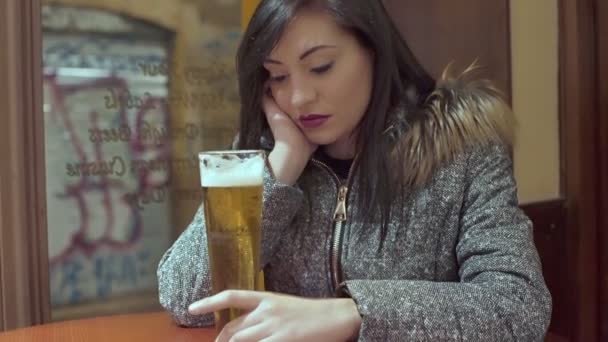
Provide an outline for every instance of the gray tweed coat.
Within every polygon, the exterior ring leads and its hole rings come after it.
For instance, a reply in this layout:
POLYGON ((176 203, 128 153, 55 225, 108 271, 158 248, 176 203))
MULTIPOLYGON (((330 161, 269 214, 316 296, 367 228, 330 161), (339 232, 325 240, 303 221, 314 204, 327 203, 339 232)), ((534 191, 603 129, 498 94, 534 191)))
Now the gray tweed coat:
MULTIPOLYGON (((543 279, 540 262, 533 240, 531 223, 518 206, 511 162, 508 151, 512 133, 511 114, 494 90, 482 83, 466 82, 459 78, 441 81, 427 102, 425 114, 408 121, 396 115, 390 134, 398 139, 397 153, 406 153, 408 165, 404 167, 407 189, 393 206, 391 220, 385 242, 379 251, 380 235, 378 225, 364 225, 356 220, 357 212, 367 209, 356 207, 357 187, 348 189, 344 208, 339 201, 339 187, 356 183, 342 181, 326 166, 312 159, 295 186, 287 186, 277 182, 267 166, 264 181, 262 236, 262 262, 267 290, 307 297, 324 297, 349 296, 355 301, 362 319, 359 341, 542 341, 551 316, 551 298, 543 279)), ((210 294, 204 211, 199 209, 190 225, 163 257, 158 268, 160 302, 180 325, 191 327, 213 325, 213 315, 193 316, 186 311, 189 304, 210 294)), ((354 171, 353 178, 362 176, 354 171)))

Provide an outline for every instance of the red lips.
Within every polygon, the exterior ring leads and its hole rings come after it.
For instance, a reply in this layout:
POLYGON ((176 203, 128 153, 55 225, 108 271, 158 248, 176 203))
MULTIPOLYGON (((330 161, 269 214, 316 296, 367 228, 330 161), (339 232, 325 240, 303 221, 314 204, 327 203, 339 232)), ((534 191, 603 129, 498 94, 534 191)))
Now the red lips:
POLYGON ((330 117, 330 115, 312 114, 307 114, 309 115, 304 115, 299 118, 299 121, 303 127, 308 128, 315 128, 320 126, 324 124, 330 117))

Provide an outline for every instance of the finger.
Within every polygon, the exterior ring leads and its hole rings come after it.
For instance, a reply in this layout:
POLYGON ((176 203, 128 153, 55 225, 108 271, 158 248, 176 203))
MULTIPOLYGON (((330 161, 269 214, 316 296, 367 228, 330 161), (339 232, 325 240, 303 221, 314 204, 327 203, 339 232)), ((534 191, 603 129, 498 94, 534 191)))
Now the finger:
POLYGON ((271 116, 282 113, 282 112, 276 103, 275 100, 270 97, 266 96, 265 96, 263 100, 263 109, 265 113, 267 116, 271 116))
POLYGON ((282 112, 282 111, 274 97, 270 88, 271 87, 267 87, 265 93, 265 94, 262 98, 262 106, 264 111, 274 113, 278 112, 282 112))
POLYGON ((253 310, 267 294, 263 292, 242 290, 225 290, 213 296, 203 299, 191 304, 188 309, 190 314, 197 315, 205 314, 230 308, 241 309, 249 311, 253 310))
POLYGON ((288 125, 293 125, 293 121, 285 114, 280 112, 266 112, 266 117, 268 122, 271 127, 271 128, 276 129, 279 127, 292 127, 288 125))
POLYGON ((232 336, 240 330, 244 320, 249 315, 243 315, 231 321, 223 327, 221 331, 216 338, 214 342, 228 342, 232 336))
POLYGON ((269 335, 271 336, 266 337, 257 341, 262 342, 283 342, 287 340, 289 340, 279 336, 273 335, 269 335))
POLYGON ((245 314, 230 322, 226 324, 216 339, 216 342, 227 342, 232 340, 234 336, 238 334, 242 331, 254 326, 261 322, 260 319, 250 314, 245 314))
POLYGON ((239 331, 233 335, 229 342, 257 342, 271 336, 272 332, 267 324, 258 324, 253 326, 239 331))

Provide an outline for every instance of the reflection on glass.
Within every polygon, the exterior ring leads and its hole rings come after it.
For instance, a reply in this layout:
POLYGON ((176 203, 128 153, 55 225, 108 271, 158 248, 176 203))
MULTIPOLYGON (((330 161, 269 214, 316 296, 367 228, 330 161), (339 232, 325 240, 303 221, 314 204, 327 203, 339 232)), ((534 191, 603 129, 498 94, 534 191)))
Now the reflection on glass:
POLYGON ((53 320, 86 316, 158 309, 156 268, 160 259, 181 229, 185 228, 202 199, 202 191, 198 186, 198 151, 227 145, 234 135, 237 111, 236 85, 233 60, 240 33, 240 1, 200 0, 156 0, 152 3, 97 0, 79 0, 77 8, 72 0, 47 1, 42 10, 44 78, 44 105, 50 282, 53 320))

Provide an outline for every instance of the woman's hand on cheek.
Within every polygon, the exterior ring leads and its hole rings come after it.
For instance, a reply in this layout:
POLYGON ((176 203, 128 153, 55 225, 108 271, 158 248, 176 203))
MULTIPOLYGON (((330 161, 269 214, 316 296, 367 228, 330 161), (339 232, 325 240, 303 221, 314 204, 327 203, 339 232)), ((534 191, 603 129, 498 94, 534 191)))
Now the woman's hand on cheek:
POLYGON ((346 341, 356 336, 359 330, 361 319, 353 299, 310 299, 267 292, 228 290, 194 303, 188 308, 191 314, 203 314, 229 308, 237 308, 249 312, 227 324, 220 333, 216 340, 218 342, 255 342, 259 341, 268 342, 298 342, 303 341, 333 342, 346 341))
POLYGON ((305 158, 309 158, 318 146, 310 142, 298 126, 278 105, 274 99, 270 94, 264 94, 263 109, 272 132, 275 142, 285 145, 294 151, 291 152, 301 152, 305 158))
POLYGON ((319 145, 311 143, 293 120, 285 113, 279 107, 271 95, 265 94, 263 102, 263 109, 265 113, 275 141, 275 145, 269 156, 269 161, 277 179, 283 183, 290 185, 294 184, 299 177, 311 156, 319 145))

